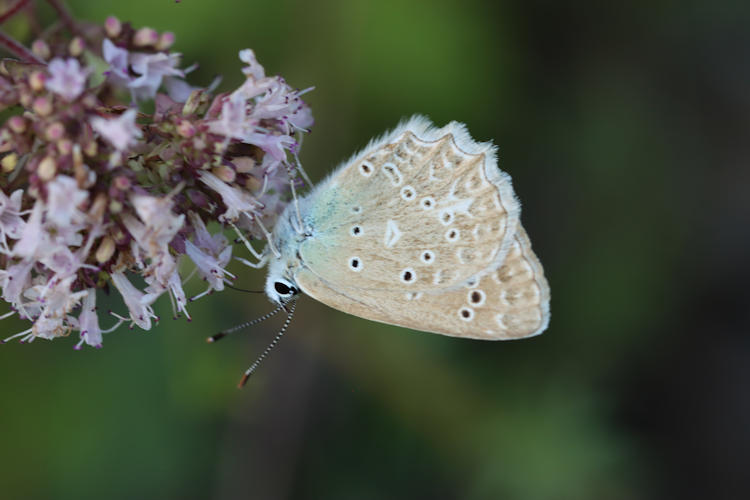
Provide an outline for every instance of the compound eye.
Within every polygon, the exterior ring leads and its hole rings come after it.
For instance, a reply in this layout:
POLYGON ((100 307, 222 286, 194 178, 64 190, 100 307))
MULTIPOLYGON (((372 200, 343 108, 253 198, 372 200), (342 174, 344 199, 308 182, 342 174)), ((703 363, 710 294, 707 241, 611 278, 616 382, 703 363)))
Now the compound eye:
POLYGON ((281 295, 288 295, 290 294, 292 290, 290 287, 283 283, 278 281, 274 283, 274 287, 275 291, 281 295))

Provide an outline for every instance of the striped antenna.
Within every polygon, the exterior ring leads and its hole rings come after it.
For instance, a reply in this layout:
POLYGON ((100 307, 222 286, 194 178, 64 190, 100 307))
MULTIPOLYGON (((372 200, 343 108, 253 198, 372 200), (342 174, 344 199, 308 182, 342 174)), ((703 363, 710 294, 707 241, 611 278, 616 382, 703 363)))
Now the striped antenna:
MULTIPOLYGON (((287 317, 280 331, 276 335, 275 337, 261 354, 245 372, 238 384, 238 388, 242 388, 246 383, 251 375, 255 372, 258 367, 271 350, 276 346, 284 334, 290 323, 294 314, 297 300, 293 299, 288 303, 289 308, 287 317)), ((283 305, 272 313, 275 314, 283 305)))
POLYGON ((241 324, 219 332, 207 338, 206 340, 208 343, 212 343, 216 342, 222 338, 235 332, 262 322, 278 313, 285 308, 282 304, 275 309, 258 318, 241 324))

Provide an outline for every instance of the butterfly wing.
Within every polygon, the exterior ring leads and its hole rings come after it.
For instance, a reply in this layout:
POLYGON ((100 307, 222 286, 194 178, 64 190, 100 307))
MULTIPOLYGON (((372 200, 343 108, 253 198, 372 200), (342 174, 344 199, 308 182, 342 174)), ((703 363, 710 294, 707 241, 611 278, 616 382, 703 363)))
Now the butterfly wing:
POLYGON ((338 169, 303 201, 303 215, 314 230, 299 248, 301 259, 311 271, 324 278, 336 290, 354 282, 360 290, 392 290, 427 291, 462 285, 473 276, 480 276, 499 266, 510 248, 519 218, 520 208, 513 191, 509 176, 498 169, 494 145, 472 141, 464 126, 454 122, 441 129, 435 129, 426 118, 415 117, 384 137, 372 143, 338 169))
POLYGON ((549 319, 549 289, 541 264, 532 250, 525 230, 518 224, 505 260, 500 266, 481 276, 470 279, 466 285, 442 290, 422 291, 410 291, 403 287, 399 290, 363 289, 350 283, 345 286, 325 278, 309 267, 301 267, 295 277, 303 292, 332 307, 364 318, 414 329, 459 337, 494 340, 513 339, 537 335, 546 329, 549 319))

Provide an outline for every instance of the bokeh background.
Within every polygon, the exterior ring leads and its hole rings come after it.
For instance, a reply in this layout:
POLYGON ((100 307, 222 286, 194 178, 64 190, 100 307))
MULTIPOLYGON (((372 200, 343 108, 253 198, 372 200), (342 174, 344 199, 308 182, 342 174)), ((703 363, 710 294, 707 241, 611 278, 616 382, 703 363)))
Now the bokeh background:
MULTIPOLYGON (((377 134, 417 111, 440 123, 464 121, 477 139, 494 139, 524 207, 523 220, 552 285, 552 321, 545 335, 524 341, 501 343, 462 340, 408 331, 347 316, 308 299, 300 301, 291 331, 242 392, 234 387, 239 376, 280 326, 271 320, 244 335, 207 346, 206 335, 269 311, 265 298, 228 291, 192 304, 193 322, 165 320, 150 332, 120 330, 107 336, 103 350, 72 351, 73 339, 0 346, 0 497, 29 499, 577 499, 750 498, 750 415, 750 296, 746 284, 750 278, 750 2, 597 2, 438 0, 423 2, 396 0, 154 1, 103 2, 69 1, 76 16, 99 22, 111 13, 136 25, 174 31, 185 63, 201 62, 191 81, 203 84, 222 73, 226 90, 242 81, 237 50, 251 46, 269 73, 282 73, 293 86, 317 88, 307 96, 318 122, 303 147, 302 160, 316 180, 377 134)), ((247 288, 260 287, 264 272, 236 268, 247 288)), ((5 334, 20 331, 21 324, 5 319, 0 328, 5 334)), ((169 319, 169 305, 161 302, 159 312, 169 319)))

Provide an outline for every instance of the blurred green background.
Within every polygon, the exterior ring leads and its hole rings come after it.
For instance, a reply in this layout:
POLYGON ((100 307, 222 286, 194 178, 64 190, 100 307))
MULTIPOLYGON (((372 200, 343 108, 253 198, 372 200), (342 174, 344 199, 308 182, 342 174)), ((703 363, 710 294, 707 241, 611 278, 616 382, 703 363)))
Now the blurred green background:
MULTIPOLYGON (((240 375, 271 338, 279 322, 271 321, 211 347, 203 341, 208 334, 267 312, 271 306, 264 298, 228 291, 192 304, 193 322, 165 320, 150 332, 120 330, 106 337, 104 350, 72 351, 73 339, 0 346, 0 497, 11 499, 575 499, 750 498, 749 306, 750 252, 750 2, 595 2, 440 0, 430 2, 326 0, 318 1, 157 1, 99 2, 70 1, 76 16, 99 22, 109 15, 174 33, 185 64, 201 62, 191 81, 204 85, 221 73, 227 90, 241 82, 238 49, 252 47, 269 74, 282 74, 293 86, 317 88, 307 96, 317 121, 301 152, 307 171, 317 180, 375 135, 415 112, 427 114, 438 124, 463 120, 477 139, 494 139, 524 207, 523 220, 552 285, 552 321, 544 336, 508 343, 469 341, 407 331, 347 316, 308 299, 300 301, 291 330, 243 392, 234 387, 240 375)), ((265 273, 237 267, 243 287, 259 287, 265 273)), ((5 319, 3 332, 21 331, 21 324, 5 319)), ((158 313, 171 318, 168 304, 161 301, 158 313)))

